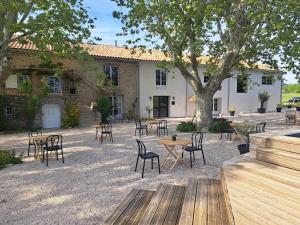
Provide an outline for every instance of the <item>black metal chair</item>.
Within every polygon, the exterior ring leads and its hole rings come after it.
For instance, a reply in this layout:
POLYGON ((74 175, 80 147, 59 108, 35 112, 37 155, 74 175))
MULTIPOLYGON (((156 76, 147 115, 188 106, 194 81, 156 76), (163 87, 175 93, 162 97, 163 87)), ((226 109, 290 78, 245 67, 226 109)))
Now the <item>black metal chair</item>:
POLYGON ((141 122, 141 120, 135 120, 135 126, 136 124, 135 133, 135 137, 136 135, 137 130, 139 133, 140 138, 141 136, 142 135, 144 134, 144 130, 146 131, 146 135, 148 135, 148 127, 147 125, 143 125, 141 122))
POLYGON ((261 123, 257 123, 255 127, 255 131, 256 133, 260 133, 265 132, 265 130, 266 122, 259 122, 261 123))
MULTIPOLYGON (((28 134, 28 140, 29 138, 28 147, 28 156, 29 158, 31 147, 32 146, 34 146, 34 157, 36 157, 36 151, 37 151, 35 143, 33 140, 30 139, 35 136, 43 135, 42 132, 42 130, 31 130, 33 131, 29 131, 28 134)), ((39 144, 43 144, 45 143, 41 143, 39 144)))
POLYGON ((103 142, 103 137, 104 135, 109 137, 109 139, 112 143, 113 141, 112 128, 112 124, 110 123, 106 123, 108 124, 101 124, 101 134, 100 139, 102 144, 103 142))
POLYGON ((164 136, 166 133, 168 137, 168 131, 167 120, 159 120, 157 124, 157 136, 161 137, 160 136, 162 129, 164 133, 164 136))
MULTIPOLYGON (((226 127, 221 128, 221 130, 220 141, 223 137, 224 132, 226 134, 227 134, 226 140, 227 139, 229 138, 230 142, 232 139, 232 134, 235 133, 233 134, 237 135, 235 129, 234 129, 231 127, 226 127)), ((228 121, 231 123, 232 123, 232 121, 228 121)))
MULTIPOLYGON (((190 164, 192 169, 192 155, 193 153, 193 158, 195 162, 195 151, 200 151, 202 152, 203 162, 204 160, 204 165, 206 165, 206 162, 203 150, 202 141, 203 143, 203 133, 201 132, 194 132, 192 135, 192 145, 190 146, 186 146, 184 149, 184 151, 186 151, 190 153, 190 164)), ((182 153, 182 158, 183 156, 183 151, 182 153)))
POLYGON ((138 154, 135 169, 136 172, 137 170, 137 169, 139 158, 143 159, 144 163, 143 161, 142 179, 144 176, 145 162, 147 159, 151 159, 151 169, 153 169, 153 159, 156 158, 157 158, 158 162, 159 175, 161 173, 160 168, 160 166, 159 155, 158 155, 155 153, 151 152, 147 152, 146 148, 143 142, 139 140, 136 139, 138 146, 138 154))
POLYGON ((62 142, 63 138, 62 135, 52 135, 48 137, 46 141, 45 146, 43 149, 43 155, 42 160, 44 163, 45 154, 46 152, 46 164, 48 167, 48 157, 49 153, 47 152, 51 152, 55 151, 57 160, 58 160, 58 152, 60 149, 62 157, 62 162, 64 163, 63 149, 62 142))

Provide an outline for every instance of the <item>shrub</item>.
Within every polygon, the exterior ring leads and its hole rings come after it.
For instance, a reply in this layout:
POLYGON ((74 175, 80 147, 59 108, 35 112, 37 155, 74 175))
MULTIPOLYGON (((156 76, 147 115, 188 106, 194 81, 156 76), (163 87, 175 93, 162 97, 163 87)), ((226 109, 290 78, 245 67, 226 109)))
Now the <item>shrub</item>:
POLYGON ((108 99, 110 98, 104 97, 100 97, 97 101, 97 108, 101 114, 101 119, 103 124, 104 123, 108 122, 108 118, 111 116, 112 112, 112 105, 110 100, 108 99))
POLYGON ((2 169, 8 164, 18 164, 22 163, 22 155, 17 157, 14 151, 9 152, 9 151, 0 150, 0 169, 2 169))
POLYGON ((192 122, 180 122, 180 124, 178 124, 176 130, 180 132, 192 132, 196 131, 196 125, 192 122))
POLYGON ((208 130, 213 133, 221 133, 223 131, 228 129, 229 127, 230 129, 230 121, 227 120, 223 118, 214 118, 210 125, 209 124, 208 130))
POLYGON ((66 127, 73 127, 71 128, 78 126, 79 124, 80 113, 79 109, 77 105, 73 103, 70 103, 65 106, 64 118, 63 121, 63 126, 66 127))

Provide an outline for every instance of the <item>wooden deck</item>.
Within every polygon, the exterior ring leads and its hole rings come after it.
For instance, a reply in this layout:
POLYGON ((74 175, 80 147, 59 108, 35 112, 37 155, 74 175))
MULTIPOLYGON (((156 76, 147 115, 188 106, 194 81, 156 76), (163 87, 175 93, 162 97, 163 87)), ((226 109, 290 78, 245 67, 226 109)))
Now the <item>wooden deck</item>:
POLYGON ((231 166, 227 166, 222 169, 222 183, 226 201, 227 209, 232 210, 233 220, 231 224, 240 225, 250 224, 261 225, 300 225, 300 175, 299 171, 294 170, 258 161, 259 160, 249 158, 231 166))

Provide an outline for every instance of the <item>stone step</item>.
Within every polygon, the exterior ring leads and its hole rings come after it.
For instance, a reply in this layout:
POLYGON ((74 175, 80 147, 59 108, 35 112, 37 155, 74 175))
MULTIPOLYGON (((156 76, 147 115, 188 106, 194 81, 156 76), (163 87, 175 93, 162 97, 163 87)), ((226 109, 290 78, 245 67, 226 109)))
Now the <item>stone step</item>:
POLYGON ((292 169, 299 170, 300 170, 300 154, 294 152, 277 149, 269 148, 260 148, 256 149, 256 157, 258 160, 273 164, 292 169))

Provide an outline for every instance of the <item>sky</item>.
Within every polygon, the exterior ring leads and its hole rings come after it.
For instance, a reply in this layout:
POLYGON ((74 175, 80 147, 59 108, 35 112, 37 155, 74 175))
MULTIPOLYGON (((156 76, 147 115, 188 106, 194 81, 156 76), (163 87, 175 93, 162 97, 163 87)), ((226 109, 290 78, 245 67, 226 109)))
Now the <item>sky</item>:
MULTIPOLYGON (((102 40, 99 44, 107 44, 114 45, 116 40, 119 46, 123 46, 122 45, 126 44, 126 37, 116 36, 116 34, 122 32, 122 23, 118 20, 112 17, 112 12, 119 9, 118 8, 114 1, 108 0, 85 0, 85 5, 91 17, 96 17, 97 19, 95 22, 95 28, 92 33, 93 36, 99 36, 102 40)), ((295 75, 289 72, 284 76, 286 83, 298 83, 295 79, 295 75)))

